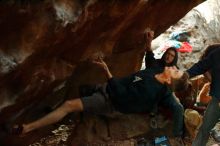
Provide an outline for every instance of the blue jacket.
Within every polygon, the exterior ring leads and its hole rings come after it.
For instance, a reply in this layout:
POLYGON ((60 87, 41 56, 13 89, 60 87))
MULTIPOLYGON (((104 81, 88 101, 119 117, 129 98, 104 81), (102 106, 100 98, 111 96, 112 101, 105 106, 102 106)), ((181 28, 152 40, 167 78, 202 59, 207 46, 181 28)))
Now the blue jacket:
POLYGON ((212 79, 210 89, 210 95, 215 97, 219 99, 220 101, 220 46, 219 49, 216 49, 205 57, 205 58, 201 60, 195 64, 189 69, 186 71, 188 72, 190 77, 193 77, 198 75, 203 74, 207 71, 210 71, 212 79))

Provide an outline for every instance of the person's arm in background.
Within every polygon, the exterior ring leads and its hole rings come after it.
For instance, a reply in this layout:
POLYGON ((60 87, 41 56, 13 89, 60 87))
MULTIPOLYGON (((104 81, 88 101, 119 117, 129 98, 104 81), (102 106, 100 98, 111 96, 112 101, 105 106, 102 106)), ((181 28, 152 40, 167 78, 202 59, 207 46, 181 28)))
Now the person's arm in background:
POLYGON ((154 54, 151 48, 151 44, 154 37, 154 31, 152 31, 149 29, 147 29, 144 35, 145 47, 145 65, 146 67, 150 67, 156 59, 154 58, 154 54))
POLYGON ((203 74, 209 70, 210 70, 213 63, 212 62, 212 54, 209 55, 203 59, 196 63, 190 68, 187 70, 188 75, 189 73, 190 78, 194 77, 195 76, 203 74))
POLYGON ((144 34, 145 48, 146 53, 147 51, 152 52, 151 48, 151 44, 154 37, 154 31, 150 30, 151 29, 147 29, 144 34))

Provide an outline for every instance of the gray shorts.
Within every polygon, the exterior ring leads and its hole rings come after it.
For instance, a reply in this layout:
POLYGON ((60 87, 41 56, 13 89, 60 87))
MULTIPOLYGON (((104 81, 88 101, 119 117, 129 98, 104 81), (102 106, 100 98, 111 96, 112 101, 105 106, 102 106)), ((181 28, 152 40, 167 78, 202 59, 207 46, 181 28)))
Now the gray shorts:
POLYGON ((114 109, 108 94, 106 91, 106 88, 107 84, 101 84, 103 85, 98 85, 98 88, 99 90, 91 95, 91 96, 82 97, 81 100, 83 105, 84 111, 84 112, 88 113, 97 114, 105 114, 113 112, 113 108, 114 109))

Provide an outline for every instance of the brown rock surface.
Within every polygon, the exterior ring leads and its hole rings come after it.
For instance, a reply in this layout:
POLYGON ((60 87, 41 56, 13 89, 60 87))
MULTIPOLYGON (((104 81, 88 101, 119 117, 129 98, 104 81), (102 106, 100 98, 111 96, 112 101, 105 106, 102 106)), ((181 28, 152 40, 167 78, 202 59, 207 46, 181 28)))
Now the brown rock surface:
MULTIPOLYGON (((0 105, 1 109, 0 116, 0 124, 9 123, 8 121, 12 121, 12 123, 21 123, 31 121, 45 114, 45 108, 49 106, 53 106, 61 102, 67 98, 74 98, 78 97, 78 85, 86 83, 100 83, 106 81, 100 70, 88 61, 89 59, 97 56, 97 54, 104 54, 105 59, 111 70, 114 76, 121 77, 139 70, 141 65, 144 53, 143 50, 143 33, 145 28, 149 27, 155 31, 155 37, 163 32, 171 25, 175 23, 187 13, 192 8, 204 0, 198 0, 192 1, 188 0, 184 1, 174 0, 133 0, 123 1, 79 0, 71 1, 67 0, 43 1, 10 1, 1 1, 0 18, 0 55, 2 59, 0 63, 0 105), (66 83, 63 82, 68 79, 66 83)), ((6 135, 1 135, 0 142, 3 141, 3 145, 26 145, 30 143, 47 133, 48 129, 45 128, 41 134, 35 134, 30 139, 30 135, 22 139, 18 138, 11 138, 7 142, 7 138, 1 138, 6 135)))

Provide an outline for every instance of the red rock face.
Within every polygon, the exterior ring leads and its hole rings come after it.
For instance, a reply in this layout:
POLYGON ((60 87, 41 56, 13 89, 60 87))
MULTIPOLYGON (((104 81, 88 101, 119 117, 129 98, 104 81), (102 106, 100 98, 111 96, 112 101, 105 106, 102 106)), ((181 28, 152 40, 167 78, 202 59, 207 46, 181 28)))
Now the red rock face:
POLYGON ((2 56, 7 60, 0 63, 0 77, 1 81, 0 86, 0 93, 1 95, 0 104, 2 108, 0 115, 0 124, 13 117, 18 123, 34 118, 26 111, 32 112, 34 107, 51 103, 59 102, 61 99, 78 97, 78 85, 88 83, 100 83, 106 81, 105 77, 101 71, 94 65, 89 60, 100 55, 103 55, 114 76, 121 77, 139 70, 141 65, 144 54, 143 32, 148 27, 155 31, 155 37, 163 32, 171 25, 175 23, 187 13, 192 8, 202 2, 202 0, 187 1, 171 0, 162 1, 158 0, 131 0, 125 1, 77 0, 73 1, 67 0, 57 0, 49 2, 2 2, 0 10, 0 56, 2 56), (68 84, 68 96, 63 96, 55 99, 50 95, 54 93, 54 89, 60 85, 67 78, 69 79, 68 84), (5 107, 7 105, 12 103, 12 105, 5 107))

